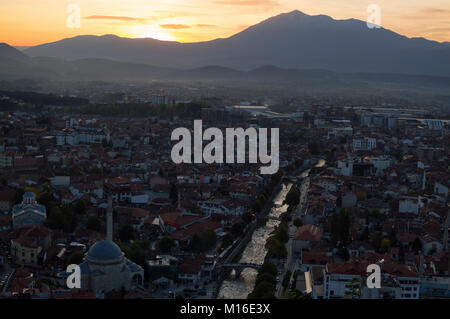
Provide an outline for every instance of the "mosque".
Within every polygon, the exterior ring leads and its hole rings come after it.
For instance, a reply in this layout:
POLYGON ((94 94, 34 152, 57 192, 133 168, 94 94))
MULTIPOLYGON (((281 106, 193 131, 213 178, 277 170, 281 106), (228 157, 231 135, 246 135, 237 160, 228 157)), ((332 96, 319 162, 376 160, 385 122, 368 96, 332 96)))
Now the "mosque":
POLYGON ((97 295, 102 295, 109 292, 123 290, 128 291, 143 285, 144 272, 143 268, 126 258, 118 245, 113 242, 112 201, 111 197, 108 198, 107 219, 107 236, 106 240, 99 241, 91 246, 84 259, 83 263, 80 264, 81 276, 81 289, 91 291, 97 295))

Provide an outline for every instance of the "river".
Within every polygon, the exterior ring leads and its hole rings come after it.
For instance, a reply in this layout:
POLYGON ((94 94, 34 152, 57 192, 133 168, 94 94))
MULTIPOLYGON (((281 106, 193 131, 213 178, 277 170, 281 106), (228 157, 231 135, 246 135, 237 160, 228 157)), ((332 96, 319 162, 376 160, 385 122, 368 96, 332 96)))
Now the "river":
MULTIPOLYGON (((292 185, 289 183, 287 184, 282 184, 282 188, 275 198, 274 202, 274 206, 271 210, 266 225, 255 230, 250 241, 247 245, 238 263, 250 263, 263 264, 267 251, 264 247, 267 239, 272 231, 278 226, 279 222, 278 217, 287 210, 287 205, 281 205, 292 185)), ((248 268, 243 270, 239 278, 234 279, 234 270, 231 274, 229 279, 224 280, 218 294, 218 299, 245 299, 253 289, 256 278, 257 271, 250 268, 248 268)))

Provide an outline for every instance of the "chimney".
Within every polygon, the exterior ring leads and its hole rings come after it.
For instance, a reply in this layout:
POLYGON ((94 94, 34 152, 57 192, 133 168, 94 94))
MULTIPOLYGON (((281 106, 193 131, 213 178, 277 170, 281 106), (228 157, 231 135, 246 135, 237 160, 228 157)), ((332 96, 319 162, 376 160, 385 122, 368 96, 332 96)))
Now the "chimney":
POLYGON ((112 199, 111 195, 108 196, 107 215, 107 240, 112 241, 113 239, 113 216, 112 199))

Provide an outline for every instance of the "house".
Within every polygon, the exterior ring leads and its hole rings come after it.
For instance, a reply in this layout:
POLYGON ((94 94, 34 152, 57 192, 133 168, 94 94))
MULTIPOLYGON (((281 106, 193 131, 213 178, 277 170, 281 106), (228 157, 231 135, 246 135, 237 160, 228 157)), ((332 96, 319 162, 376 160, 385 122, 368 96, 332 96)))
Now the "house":
POLYGON ((367 261, 358 259, 351 259, 346 262, 340 262, 327 264, 325 269, 324 284, 324 299, 332 299, 348 297, 355 297, 359 298, 359 296, 355 296, 355 291, 360 290, 362 277, 366 274, 367 267, 369 264, 367 261))
POLYGON ((183 259, 180 263, 178 267, 178 279, 182 282, 186 284, 197 285, 200 281, 202 277, 203 264, 205 260, 205 256, 201 255, 193 255, 195 256, 190 256, 183 259))
POLYGON ((314 267, 320 267, 325 268, 326 264, 332 262, 332 258, 330 254, 325 251, 302 251, 301 253, 301 257, 300 264, 301 262, 300 270, 304 272, 308 272, 309 271, 314 267))
POLYGON ((399 200, 399 213, 407 213, 418 214, 419 208, 418 200, 417 198, 409 197, 404 197, 399 200))
POLYGON ((44 227, 29 226, 12 230, 7 236, 12 238, 11 240, 11 245, 10 249, 11 255, 15 263, 23 265, 37 265, 42 263, 46 258, 45 253, 51 242, 52 234, 51 230, 44 227))
POLYGON ((436 181, 434 187, 434 193, 441 195, 442 195, 446 198, 448 198, 449 194, 449 187, 440 182, 436 181))
POLYGON ((8 190, 0 191, 0 211, 9 211, 13 205, 16 192, 13 190, 12 189, 8 190))
POLYGON ((308 250, 316 244, 320 243, 323 233, 323 229, 319 227, 312 224, 308 224, 298 228, 295 235, 294 234, 293 242, 292 246, 293 252, 298 253, 304 250, 308 250))
POLYGON ((390 262, 382 265, 381 269, 383 273, 387 273, 391 275, 396 277, 398 281, 401 288, 401 294, 400 299, 419 299, 419 287, 420 289, 419 276, 418 271, 412 266, 405 265, 394 262, 390 262))

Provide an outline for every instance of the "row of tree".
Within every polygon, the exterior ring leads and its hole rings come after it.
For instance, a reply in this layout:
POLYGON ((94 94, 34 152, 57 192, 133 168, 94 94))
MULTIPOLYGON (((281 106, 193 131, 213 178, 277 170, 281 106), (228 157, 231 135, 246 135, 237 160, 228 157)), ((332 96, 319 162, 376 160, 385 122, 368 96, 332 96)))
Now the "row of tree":
POLYGON ((273 264, 267 261, 263 263, 263 264, 259 270, 256 279, 254 288, 252 292, 248 295, 248 299, 275 299, 274 293, 276 286, 277 267, 273 264))
MULTIPOLYGON (((201 118, 201 108, 210 108, 210 105, 202 102, 192 102, 188 103, 181 103, 173 105, 154 105, 150 103, 107 104, 99 104, 81 107, 77 109, 77 113, 93 115, 109 115, 113 114, 116 116, 139 117, 151 117, 156 116, 165 119, 172 119, 175 117, 179 117, 185 119, 196 119, 201 118)), ((74 110, 68 107, 67 111, 71 112, 74 110)))

